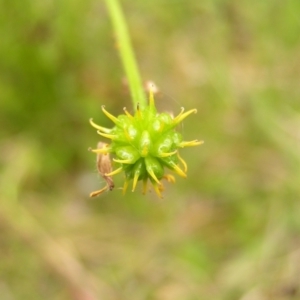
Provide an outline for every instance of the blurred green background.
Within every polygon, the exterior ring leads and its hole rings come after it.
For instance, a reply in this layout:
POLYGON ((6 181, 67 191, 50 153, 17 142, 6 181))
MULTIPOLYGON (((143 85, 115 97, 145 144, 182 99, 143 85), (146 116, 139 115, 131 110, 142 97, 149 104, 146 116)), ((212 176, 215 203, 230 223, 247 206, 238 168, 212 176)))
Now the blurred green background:
MULTIPOLYGON (((153 80, 161 90, 156 97, 158 105, 177 114, 181 107, 198 109, 198 114, 190 116, 180 129, 187 140, 195 138, 206 141, 203 146, 183 150, 182 155, 189 164, 188 179, 177 178, 176 184, 167 186, 162 201, 153 192, 143 197, 139 189, 123 197, 118 188, 95 199, 88 199, 88 193, 105 185, 97 175, 94 155, 86 150, 97 144, 99 137, 87 121, 91 116, 99 124, 110 127, 111 123, 99 109, 103 103, 112 114, 120 114, 124 106, 132 110, 130 99, 107 11, 102 1, 86 0, 35 1, 31 0, 0 0, 0 7, 0 294, 1 300, 70 299, 82 300, 105 299, 148 299, 167 300, 222 299, 229 300, 300 299, 300 293, 300 131, 300 0, 251 1, 247 0, 183 0, 121 1, 125 13, 143 80, 153 80)), ((121 175, 115 178, 117 187, 122 187, 121 175)))

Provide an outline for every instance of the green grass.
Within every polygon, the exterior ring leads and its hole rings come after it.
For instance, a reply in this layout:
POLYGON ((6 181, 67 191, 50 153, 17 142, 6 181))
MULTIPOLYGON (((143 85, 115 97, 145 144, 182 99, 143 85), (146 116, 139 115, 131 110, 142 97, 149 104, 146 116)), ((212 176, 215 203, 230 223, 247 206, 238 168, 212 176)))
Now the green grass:
MULTIPOLYGON (((0 2, 0 159, 0 300, 21 299, 84 299, 83 293, 92 292, 95 299, 115 299, 208 300, 267 299, 282 300, 299 298, 299 258, 300 206, 299 197, 300 155, 299 147, 300 93, 299 82, 300 70, 299 1, 178 1, 121 1, 143 81, 152 80, 161 88, 156 98, 176 114, 182 105, 187 109, 197 107, 198 113, 185 121, 182 130, 187 140, 197 138, 206 142, 203 146, 184 150, 182 154, 189 164, 188 179, 177 178, 176 184, 166 186, 163 200, 159 200, 153 192, 145 196, 136 191, 123 197, 118 189, 107 193, 96 199, 89 199, 87 194, 105 184, 96 174, 95 157, 87 149, 96 145, 98 137, 88 123, 90 116, 105 126, 112 126, 100 110, 102 103, 115 115, 122 113, 124 106, 132 110, 129 90, 124 83, 124 72, 116 47, 113 31, 105 5, 100 1, 62 1, 56 2, 6 1, 0 2)), ((116 187, 122 186, 123 177, 116 178, 116 187)))

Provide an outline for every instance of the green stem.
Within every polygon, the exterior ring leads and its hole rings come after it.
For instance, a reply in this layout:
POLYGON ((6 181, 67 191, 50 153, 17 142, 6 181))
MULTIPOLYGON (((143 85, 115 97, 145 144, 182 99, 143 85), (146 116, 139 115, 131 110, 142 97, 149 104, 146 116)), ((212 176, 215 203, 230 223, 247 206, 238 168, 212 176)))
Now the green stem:
POLYGON ((146 98, 139 72, 134 53, 131 44, 130 38, 127 27, 125 19, 120 5, 118 0, 106 0, 106 4, 111 18, 116 36, 117 41, 117 45, 128 81, 134 109, 136 109, 138 103, 141 107, 145 107, 147 105, 146 98))

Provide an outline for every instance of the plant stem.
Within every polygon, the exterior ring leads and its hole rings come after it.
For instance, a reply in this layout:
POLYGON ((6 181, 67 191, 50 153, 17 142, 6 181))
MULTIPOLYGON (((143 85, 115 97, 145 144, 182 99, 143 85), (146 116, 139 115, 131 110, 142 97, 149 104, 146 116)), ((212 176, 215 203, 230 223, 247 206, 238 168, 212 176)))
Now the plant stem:
POLYGON ((138 103, 140 107, 144 107, 147 105, 146 98, 139 72, 134 53, 132 47, 128 31, 126 22, 120 5, 118 0, 106 0, 106 4, 111 18, 116 36, 118 50, 119 50, 124 69, 128 80, 132 101, 135 110, 136 110, 138 103))

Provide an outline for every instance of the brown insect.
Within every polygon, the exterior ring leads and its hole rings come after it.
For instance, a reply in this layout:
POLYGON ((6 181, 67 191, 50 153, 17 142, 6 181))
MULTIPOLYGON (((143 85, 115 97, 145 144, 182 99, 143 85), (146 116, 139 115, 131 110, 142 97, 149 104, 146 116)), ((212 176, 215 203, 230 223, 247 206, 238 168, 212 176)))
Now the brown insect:
MULTIPOLYGON (((99 195, 108 190, 112 191, 114 187, 114 183, 111 176, 107 176, 106 174, 108 174, 112 172, 112 168, 110 156, 107 152, 107 154, 101 153, 97 153, 97 168, 98 172, 106 182, 106 186, 103 188, 94 192, 90 193, 90 197, 94 197, 99 195)), ((97 146, 98 149, 102 149, 108 145, 102 142, 99 142, 97 146)))

